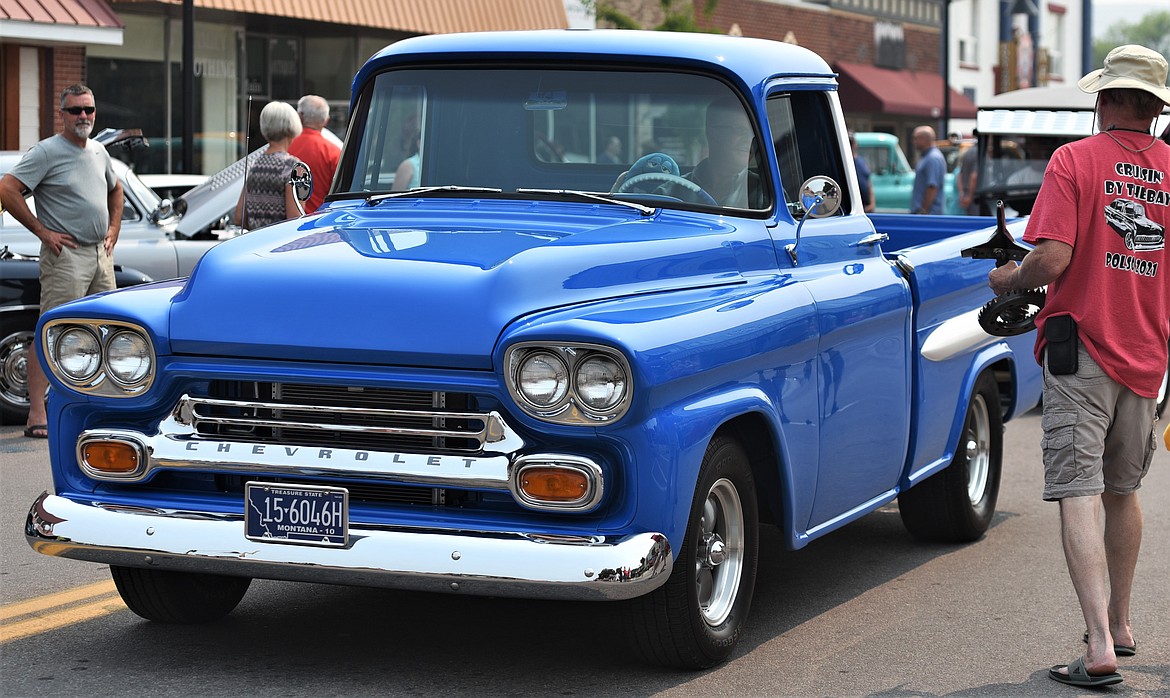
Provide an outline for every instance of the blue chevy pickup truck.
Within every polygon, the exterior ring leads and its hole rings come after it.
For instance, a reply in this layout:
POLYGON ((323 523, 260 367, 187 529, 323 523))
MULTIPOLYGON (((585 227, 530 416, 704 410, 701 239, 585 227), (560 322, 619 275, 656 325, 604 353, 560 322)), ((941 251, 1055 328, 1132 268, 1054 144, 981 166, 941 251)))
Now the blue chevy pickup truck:
POLYGON ((756 581, 761 524, 779 527, 786 548, 796 549, 895 500, 910 532, 927 540, 974 541, 986 531, 994 513, 1002 464, 1002 422, 1036 405, 1041 384, 1028 335, 992 338, 977 327, 991 263, 960 256, 990 236, 989 219, 863 214, 832 70, 804 48, 750 38, 618 31, 555 31, 428 36, 399 41, 372 57, 353 80, 354 116, 328 203, 317 212, 224 242, 207 253, 189 277, 87 298, 47 312, 38 326, 53 391, 49 400, 54 488, 33 503, 24 530, 31 546, 44 554, 108 564, 126 605, 147 620, 184 623, 214 620, 232 611, 254 578, 381 586, 443 593, 617 601, 633 644, 648 660, 675 667, 709 667, 729 657, 746 623, 756 581))

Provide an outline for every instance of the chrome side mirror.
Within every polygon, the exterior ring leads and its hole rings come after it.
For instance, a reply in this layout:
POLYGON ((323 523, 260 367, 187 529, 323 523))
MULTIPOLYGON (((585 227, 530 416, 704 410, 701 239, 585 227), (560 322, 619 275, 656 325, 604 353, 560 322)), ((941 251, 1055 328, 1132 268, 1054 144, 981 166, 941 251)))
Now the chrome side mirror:
POLYGON ((811 218, 824 218, 835 214, 840 208, 842 197, 842 190, 839 184, 829 176, 818 175, 809 178, 801 186, 798 200, 802 216, 796 227, 795 241, 785 247, 795 266, 798 262, 796 249, 799 243, 801 229, 806 221, 811 218))
POLYGON ((805 217, 821 218, 831 216, 839 210, 842 197, 842 191, 839 185, 832 178, 825 176, 814 176, 805 181, 800 190, 800 201, 805 217))
POLYGON ((297 201, 297 205, 301 215, 304 215, 304 208, 302 202, 307 201, 312 192, 313 179, 309 166, 302 162, 296 164, 290 173, 289 182, 294 188, 294 195, 297 201))
POLYGON ((160 202, 154 211, 150 214, 149 219, 152 223, 157 223, 161 220, 168 218, 180 213, 170 199, 164 198, 160 202))

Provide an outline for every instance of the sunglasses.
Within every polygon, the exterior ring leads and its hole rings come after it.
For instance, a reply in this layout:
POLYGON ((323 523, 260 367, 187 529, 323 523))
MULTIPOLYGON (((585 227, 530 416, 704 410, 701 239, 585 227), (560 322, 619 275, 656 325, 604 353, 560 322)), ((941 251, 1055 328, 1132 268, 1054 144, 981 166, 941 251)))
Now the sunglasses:
POLYGON ((82 114, 91 115, 95 113, 97 107, 91 106, 76 106, 64 108, 61 110, 72 115, 77 116, 82 114))

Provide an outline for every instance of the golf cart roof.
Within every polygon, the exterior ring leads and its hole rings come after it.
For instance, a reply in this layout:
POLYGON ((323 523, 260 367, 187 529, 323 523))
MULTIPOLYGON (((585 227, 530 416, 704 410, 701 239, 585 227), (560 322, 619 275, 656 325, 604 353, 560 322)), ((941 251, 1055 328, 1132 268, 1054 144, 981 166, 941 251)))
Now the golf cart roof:
MULTIPOLYGON (((1002 93, 981 101, 978 108, 977 127, 980 133, 992 134, 1041 135, 1083 138, 1093 133, 1095 114, 1096 95, 1083 92, 1075 84, 1029 88, 1002 93)), ((1166 107, 1157 121, 1155 132, 1161 134, 1170 126, 1170 106, 1166 107)))

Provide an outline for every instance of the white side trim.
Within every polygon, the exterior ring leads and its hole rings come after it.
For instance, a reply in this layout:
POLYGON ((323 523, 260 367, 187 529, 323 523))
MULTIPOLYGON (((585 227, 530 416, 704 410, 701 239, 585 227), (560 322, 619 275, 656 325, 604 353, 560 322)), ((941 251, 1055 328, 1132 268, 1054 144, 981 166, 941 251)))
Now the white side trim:
POLYGON ((978 317, 981 309, 977 308, 943 322, 923 341, 921 353, 924 358, 933 361, 943 361, 963 353, 971 352, 978 348, 996 342, 998 338, 986 333, 979 324, 978 317))

